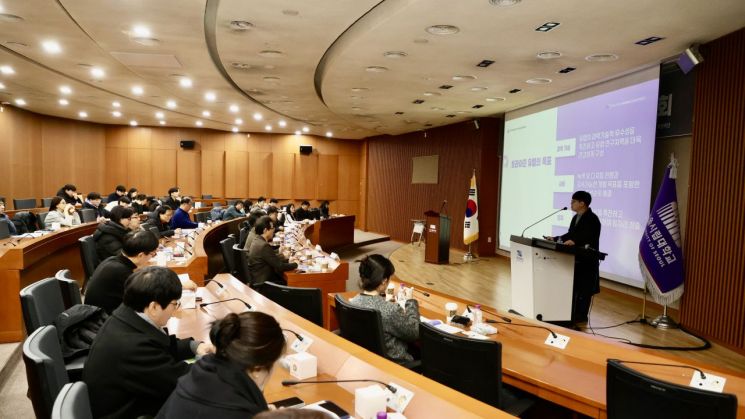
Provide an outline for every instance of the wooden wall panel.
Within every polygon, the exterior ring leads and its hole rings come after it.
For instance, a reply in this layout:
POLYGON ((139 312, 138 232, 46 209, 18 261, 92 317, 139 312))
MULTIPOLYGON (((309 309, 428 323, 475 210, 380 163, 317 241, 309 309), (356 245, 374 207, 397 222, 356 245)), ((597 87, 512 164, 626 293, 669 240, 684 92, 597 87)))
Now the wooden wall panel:
POLYGON ((166 196, 168 189, 177 185, 177 152, 175 148, 170 149, 154 149, 150 150, 151 154, 151 161, 153 162, 151 170, 152 174, 152 189, 144 192, 157 197, 166 196))
POLYGON ((318 181, 318 155, 314 153, 310 155, 295 154, 294 162, 294 176, 292 192, 291 196, 297 199, 312 199, 316 197, 316 185, 318 181))
POLYGON ((252 198, 256 198, 260 196, 269 196, 271 190, 273 175, 272 165, 273 159, 271 152, 252 152, 249 153, 248 159, 248 181, 249 187, 248 196, 252 198))
POLYGON ((295 155, 288 153, 272 153, 272 183, 271 196, 280 199, 286 199, 293 198, 293 187, 295 155))
POLYGON ((221 150, 209 150, 203 149, 201 152, 201 194, 209 194, 215 197, 224 197, 225 196, 225 152, 221 150))
POLYGON ((249 172, 249 153, 245 151, 231 151, 225 153, 225 196, 235 198, 244 198, 249 196, 249 188, 248 184, 249 172))
POLYGON ((109 189, 105 186, 103 173, 106 171, 105 158, 105 131, 102 125, 94 124, 87 124, 67 123, 75 128, 75 139, 73 142, 73 151, 74 157, 73 178, 79 192, 86 194, 92 191, 103 193, 109 189))
POLYGON ((101 194, 106 196, 113 191, 118 184, 123 184, 127 178, 128 166, 128 152, 126 148, 107 148, 105 150, 106 169, 104 173, 105 187, 101 194))
POLYGON ((691 145, 691 174, 689 180, 687 239, 684 244, 685 268, 685 292, 682 298, 680 320, 686 327, 745 353, 745 261, 742 244, 745 240, 745 167, 745 81, 742 76, 745 72, 745 28, 705 45, 700 49, 707 60, 697 67, 693 133, 691 145))
POLYGON ((338 200, 359 200, 360 192, 360 160, 359 156, 349 155, 340 155, 338 159, 338 200))
POLYGON ((339 193, 339 164, 340 156, 336 155, 325 155, 323 154, 318 156, 318 176, 315 197, 319 200, 334 200, 338 199, 339 193))
POLYGON ((177 150, 177 186, 182 190, 182 195, 197 196, 201 196, 201 160, 200 152, 195 150, 188 151, 186 150, 177 150))
POLYGON ((43 168, 42 191, 43 197, 50 197, 55 195, 59 188, 68 182, 67 178, 73 183, 74 159, 73 143, 75 140, 75 136, 72 130, 65 129, 65 121, 57 119, 52 119, 42 123, 42 164, 43 168))
POLYGON ((152 169, 153 162, 150 148, 127 148, 127 171, 126 184, 128 189, 134 187, 143 192, 149 191, 153 191, 152 180, 152 169))

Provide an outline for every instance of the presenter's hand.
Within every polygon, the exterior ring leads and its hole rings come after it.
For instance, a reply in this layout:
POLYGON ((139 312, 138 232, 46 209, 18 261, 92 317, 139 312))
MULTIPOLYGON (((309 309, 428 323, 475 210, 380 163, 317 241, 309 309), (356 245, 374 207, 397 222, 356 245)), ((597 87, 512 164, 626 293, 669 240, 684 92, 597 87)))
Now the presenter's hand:
POLYGON ((563 243, 563 244, 569 246, 574 246, 575 244, 575 242, 571 240, 568 240, 563 243))
POLYGON ((196 355, 202 356, 208 354, 213 353, 217 352, 216 351, 215 347, 211 344, 209 343, 203 342, 198 345, 196 355))

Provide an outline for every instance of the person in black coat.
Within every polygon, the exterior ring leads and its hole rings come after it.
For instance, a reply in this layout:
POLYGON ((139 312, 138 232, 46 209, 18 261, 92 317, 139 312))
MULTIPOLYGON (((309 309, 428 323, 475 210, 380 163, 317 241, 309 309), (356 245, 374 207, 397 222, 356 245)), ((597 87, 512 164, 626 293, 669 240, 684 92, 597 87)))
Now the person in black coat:
POLYGON ((108 218, 109 214, 105 209, 105 205, 102 204, 100 194, 96 192, 89 192, 86 199, 83 205, 83 209, 92 209, 95 211, 97 219, 100 218, 108 218))
POLYGON ((65 200, 66 203, 76 206, 79 205, 83 206, 83 201, 81 195, 77 193, 76 185, 70 184, 66 184, 57 192, 56 196, 58 196, 65 200))
POLYGON ((124 238, 122 252, 116 256, 112 256, 101 262, 92 275, 86 286, 85 297, 85 304, 96 306, 101 308, 110 314, 121 304, 126 281, 135 269, 147 266, 149 261, 153 256, 159 245, 157 237, 149 231, 140 231, 127 234, 124 238))
POLYGON ((310 204, 308 200, 302 202, 300 208, 297 209, 293 217, 294 221, 302 221, 308 219, 314 219, 313 215, 310 210, 310 204))
POLYGON ((148 223, 152 225, 157 226, 161 237, 168 237, 172 236, 177 232, 181 229, 170 229, 170 221, 173 215, 174 210, 166 205, 158 207, 148 215, 148 223))
POLYGON ((134 213, 134 209, 117 206, 110 211, 110 219, 104 223, 99 225, 93 236, 98 257, 102 261, 111 256, 116 256, 120 254, 122 248, 124 236, 129 232, 129 224, 134 213))
POLYGON ((269 409, 262 393, 264 387, 271 377, 273 366, 284 351, 286 342, 281 328, 276 320, 270 315, 260 312, 244 312, 239 314, 231 313, 220 320, 214 322, 210 332, 210 338, 216 347, 216 353, 202 358, 194 365, 189 373, 178 380, 178 385, 161 409, 156 418, 160 419, 181 418, 209 419, 213 418, 238 419, 251 418, 258 413, 269 409))
POLYGON ((146 203, 146 195, 142 194, 137 194, 132 200, 131 206, 137 214, 143 214, 149 211, 149 209, 146 203))
MULTIPOLYGON (((549 240, 562 241, 564 245, 597 251, 599 247, 599 240, 601 229, 601 224, 599 219, 590 208, 592 197, 587 191, 577 191, 572 196, 571 209, 576 213, 572 219, 567 233, 561 236, 551 237, 544 237, 549 240)), ((594 254, 579 251, 575 257, 574 279, 572 313, 572 323, 587 322, 592 296, 600 292, 599 283, 599 260, 594 254)))
POLYGON ((297 263, 289 263, 278 255, 268 242, 274 234, 274 223, 269 216, 263 216, 257 220, 254 228, 257 236, 251 244, 248 257, 250 275, 255 287, 259 288, 264 282, 269 281, 283 285, 288 284, 281 273, 297 269, 297 263))
POLYGON ((319 205, 320 217, 322 219, 328 219, 330 216, 330 207, 329 209, 330 204, 329 201, 325 200, 319 205))
POLYGON ((175 210, 179 208, 181 204, 180 189, 176 187, 173 187, 168 190, 169 197, 162 204, 167 205, 175 210))
POLYGON ((180 339, 168 334, 164 327, 179 305, 182 289, 177 274, 164 267, 151 266, 139 270, 128 279, 122 303, 109 318, 96 336, 85 364, 82 378, 88 387, 93 417, 100 417, 129 419, 145 415, 154 416, 176 386, 177 379, 189 371, 189 365, 183 361, 198 355, 214 352, 214 348, 211 344, 197 342, 192 339, 180 339))
POLYGON ((126 189, 124 185, 117 185, 115 189, 115 191, 108 195, 107 200, 107 202, 111 202, 118 201, 121 197, 126 195, 126 189))

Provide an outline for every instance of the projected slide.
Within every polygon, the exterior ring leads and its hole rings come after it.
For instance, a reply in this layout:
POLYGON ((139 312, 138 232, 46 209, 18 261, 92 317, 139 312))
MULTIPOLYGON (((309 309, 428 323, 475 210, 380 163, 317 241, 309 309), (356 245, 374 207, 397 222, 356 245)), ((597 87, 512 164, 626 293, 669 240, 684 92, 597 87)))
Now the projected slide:
MULTIPOLYGON (((508 251, 510 234, 520 235, 523 229, 543 217, 564 206, 570 207, 571 195, 576 190, 587 190, 593 197, 591 207, 601 221, 600 250, 610 255, 600 266, 602 276, 641 287, 643 283, 638 266, 638 244, 649 213, 658 91, 658 80, 657 79, 507 121, 505 127, 501 199, 499 246, 508 251)), ((531 228, 525 233, 526 237, 556 236, 565 233, 574 214, 569 209, 531 228)))

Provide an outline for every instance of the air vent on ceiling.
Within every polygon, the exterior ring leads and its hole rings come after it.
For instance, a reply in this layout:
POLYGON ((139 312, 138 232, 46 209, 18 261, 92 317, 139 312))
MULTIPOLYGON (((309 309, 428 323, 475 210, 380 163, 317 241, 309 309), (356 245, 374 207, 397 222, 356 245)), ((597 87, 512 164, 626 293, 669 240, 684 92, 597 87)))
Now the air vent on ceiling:
POLYGON ((521 91, 521 89, 518 89, 517 88, 510 90, 509 93, 513 94, 517 93, 521 91))
POLYGON ((647 38, 646 38, 639 41, 635 42, 636 45, 645 46, 659 41, 665 39, 664 37, 652 36, 647 38))
POLYGON ((535 29, 536 31, 543 32, 547 32, 559 26, 561 24, 558 22, 547 22, 535 29))
POLYGON ((424 100, 418 99, 416 100, 415 100, 411 103, 416 104, 420 104, 424 103, 424 100))
POLYGON ((449 114, 445 116, 448 118, 452 118, 456 116, 455 114, 449 114))
POLYGON ((577 69, 574 67, 567 67, 560 70, 559 69, 559 73, 564 74, 566 74, 575 70, 577 69))
POLYGON ((442 85, 438 87, 441 89, 449 89, 453 87, 452 85, 442 85))
POLYGON ((395 111, 395 115, 402 115, 405 113, 401 111, 397 111, 396 113, 395 111))
POLYGON ((175 56, 171 54, 138 53, 120 52, 111 52, 111 55, 117 60, 126 66, 135 67, 168 68, 181 68, 181 64, 175 56))
POLYGON ((485 59, 486 60, 483 60, 479 63, 476 65, 479 67, 485 68, 489 66, 494 63, 494 61, 485 59))
POLYGON ((479 109, 483 107, 483 105, 479 104, 472 106, 473 109, 479 109))

